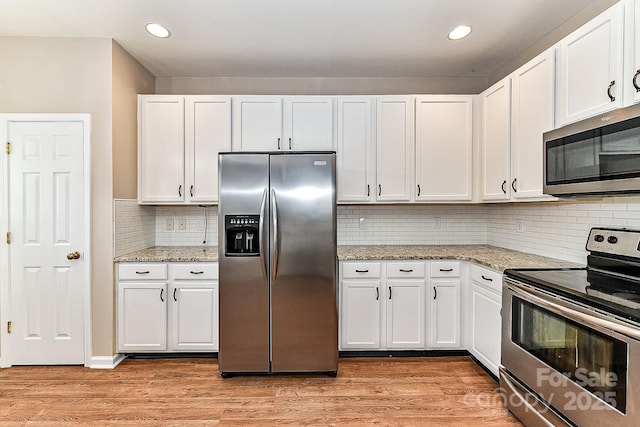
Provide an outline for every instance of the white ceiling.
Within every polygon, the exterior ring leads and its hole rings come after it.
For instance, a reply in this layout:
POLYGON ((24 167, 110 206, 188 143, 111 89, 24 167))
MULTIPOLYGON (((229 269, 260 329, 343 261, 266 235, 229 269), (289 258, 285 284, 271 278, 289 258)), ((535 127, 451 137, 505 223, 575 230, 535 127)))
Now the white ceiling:
POLYGON ((595 0, 0 0, 0 36, 93 37, 112 37, 155 75, 161 77, 486 77, 595 0), (156 22, 167 26, 173 35, 162 41, 147 34, 143 27, 146 22, 156 22), (471 25, 474 31, 467 39, 454 42, 447 40, 448 31, 462 22, 471 25))

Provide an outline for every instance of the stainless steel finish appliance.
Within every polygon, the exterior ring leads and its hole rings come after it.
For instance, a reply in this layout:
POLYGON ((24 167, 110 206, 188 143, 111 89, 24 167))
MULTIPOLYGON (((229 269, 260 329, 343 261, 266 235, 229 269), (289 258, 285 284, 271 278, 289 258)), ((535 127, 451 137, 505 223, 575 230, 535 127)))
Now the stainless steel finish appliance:
POLYGON ((223 153, 219 155, 219 279, 220 283, 219 306, 219 367, 223 377, 239 373, 320 372, 336 375, 338 363, 336 277, 337 265, 336 226, 335 152, 311 153, 223 153))
POLYGON ((640 231, 620 229, 592 228, 587 242, 588 262, 586 268, 564 269, 514 269, 505 271, 503 286, 503 313, 500 382, 509 409, 528 426, 570 425, 587 426, 640 426, 640 278, 640 231))
POLYGON ((591 118, 545 133, 543 137, 544 147, 544 180, 543 187, 544 193, 559 196, 597 195, 636 192, 640 192, 640 103, 591 118))

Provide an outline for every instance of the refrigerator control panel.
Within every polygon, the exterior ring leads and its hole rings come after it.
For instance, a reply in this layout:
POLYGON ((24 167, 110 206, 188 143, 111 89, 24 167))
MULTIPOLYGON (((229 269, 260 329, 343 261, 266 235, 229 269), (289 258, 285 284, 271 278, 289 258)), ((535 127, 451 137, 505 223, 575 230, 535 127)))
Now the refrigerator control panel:
POLYGON ((225 231, 226 235, 225 242, 225 256, 259 256, 259 227, 260 215, 225 215, 225 231))

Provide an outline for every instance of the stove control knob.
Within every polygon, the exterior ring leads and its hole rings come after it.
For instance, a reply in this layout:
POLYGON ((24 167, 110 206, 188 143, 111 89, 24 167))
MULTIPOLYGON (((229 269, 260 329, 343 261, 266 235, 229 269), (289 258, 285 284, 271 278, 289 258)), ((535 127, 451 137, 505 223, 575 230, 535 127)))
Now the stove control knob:
POLYGON ((594 240, 597 242, 603 242, 604 240, 604 236, 603 236, 599 234, 598 234, 594 236, 594 240))
POLYGON ((607 242, 611 244, 613 244, 617 243, 618 239, 618 238, 614 236, 610 236, 607 238, 607 242))

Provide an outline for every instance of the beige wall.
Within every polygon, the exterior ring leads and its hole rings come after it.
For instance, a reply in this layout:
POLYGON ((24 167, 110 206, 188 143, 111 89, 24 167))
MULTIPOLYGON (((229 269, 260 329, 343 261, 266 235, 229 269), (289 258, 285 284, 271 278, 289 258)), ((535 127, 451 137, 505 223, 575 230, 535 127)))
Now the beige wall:
POLYGON ((156 93, 161 94, 252 94, 261 95, 270 94, 293 95, 375 95, 398 94, 458 94, 479 93, 487 87, 487 78, 411 77, 394 78, 350 77, 339 78, 319 77, 302 78, 298 77, 268 77, 264 78, 236 77, 209 78, 204 77, 157 77, 156 82, 156 93))
POLYGON ((94 356, 110 356, 114 354, 113 338, 114 334, 114 289, 112 253, 113 248, 112 213, 112 107, 111 68, 112 48, 111 39, 71 38, 14 38, 0 37, 0 113, 91 113, 91 175, 92 245, 91 249, 92 283, 92 346, 94 356))
POLYGON ((113 41, 112 58, 113 88, 112 97, 113 113, 112 117, 113 155, 113 198, 137 199, 137 94, 151 94, 155 92, 155 77, 117 43, 113 41))

